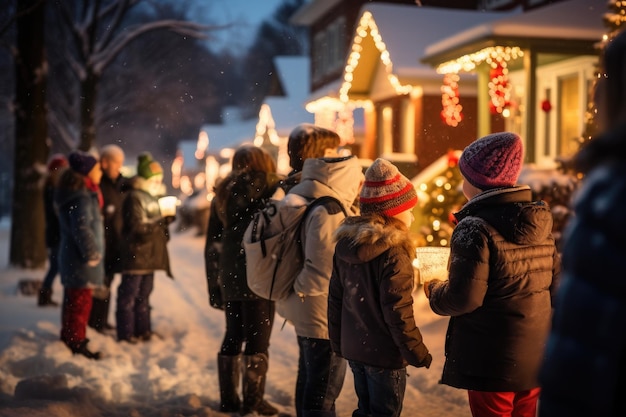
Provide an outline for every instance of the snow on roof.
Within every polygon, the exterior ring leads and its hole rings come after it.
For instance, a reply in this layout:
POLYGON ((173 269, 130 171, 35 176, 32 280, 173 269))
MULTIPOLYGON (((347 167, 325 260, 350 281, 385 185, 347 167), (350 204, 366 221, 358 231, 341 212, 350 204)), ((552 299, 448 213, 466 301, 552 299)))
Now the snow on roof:
POLYGON ((448 9, 424 6, 420 7, 394 4, 374 3, 369 3, 362 7, 360 17, 367 11, 371 13, 393 64, 393 72, 399 75, 426 75, 436 72, 430 66, 420 63, 420 59, 429 45, 441 39, 454 30, 463 30, 479 24, 499 19, 510 14, 503 12, 487 12, 471 10, 448 9))
POLYGON ((235 147, 243 143, 250 142, 254 139, 255 131, 258 118, 253 118, 245 120, 241 119, 239 109, 234 107, 226 107, 222 115, 224 123, 220 124, 203 124, 200 130, 206 132, 208 136, 209 142, 207 153, 215 153, 224 148, 235 147))
POLYGON ((310 68, 309 63, 309 58, 305 56, 280 56, 275 58, 275 64, 280 80, 285 92, 285 96, 280 97, 276 96, 267 97, 264 101, 270 108, 277 132, 281 135, 286 135, 290 132, 292 128, 301 123, 314 123, 314 115, 306 111, 304 106, 308 95, 309 79, 310 68))
POLYGON ((558 39, 600 40, 605 31, 602 21, 602 15, 607 12, 606 0, 567 0, 531 10, 527 12, 505 17, 497 20, 488 21, 465 30, 461 30, 453 35, 431 44, 425 51, 425 56, 438 54, 455 47, 488 37, 512 37, 558 39))

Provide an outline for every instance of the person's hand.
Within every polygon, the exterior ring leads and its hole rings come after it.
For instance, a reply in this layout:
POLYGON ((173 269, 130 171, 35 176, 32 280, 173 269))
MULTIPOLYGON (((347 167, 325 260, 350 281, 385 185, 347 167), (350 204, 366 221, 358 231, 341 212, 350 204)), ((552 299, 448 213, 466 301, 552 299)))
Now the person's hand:
POLYGON ((176 220, 176 216, 165 216, 164 219, 164 224, 167 226, 174 222, 176 220))
POLYGON ((430 298, 430 285, 431 281, 425 281, 423 285, 423 287, 424 293, 427 298, 430 298))
POLYGON ((90 267, 94 267, 98 265, 101 261, 102 257, 98 254, 95 258, 90 259, 87 261, 87 265, 90 267))

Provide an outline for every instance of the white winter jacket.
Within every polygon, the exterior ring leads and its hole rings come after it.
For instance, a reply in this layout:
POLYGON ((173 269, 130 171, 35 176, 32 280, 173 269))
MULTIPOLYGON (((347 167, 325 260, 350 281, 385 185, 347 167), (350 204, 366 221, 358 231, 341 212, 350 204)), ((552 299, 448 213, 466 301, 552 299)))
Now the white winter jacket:
MULTIPOLYGON (((331 236, 345 217, 343 212, 329 213, 324 206, 315 207, 306 218, 302 228, 302 235, 304 262, 304 268, 297 276, 294 285, 294 292, 287 299, 276 302, 277 313, 294 325, 297 336, 324 339, 329 339, 327 322, 328 291, 335 245, 331 236)), ((313 158, 305 160, 300 183, 292 188, 286 196, 284 201, 290 205, 299 206, 320 197, 329 195, 338 199, 350 215, 358 214, 353 204, 358 196, 364 178, 361 165, 355 156, 345 158, 313 158)))

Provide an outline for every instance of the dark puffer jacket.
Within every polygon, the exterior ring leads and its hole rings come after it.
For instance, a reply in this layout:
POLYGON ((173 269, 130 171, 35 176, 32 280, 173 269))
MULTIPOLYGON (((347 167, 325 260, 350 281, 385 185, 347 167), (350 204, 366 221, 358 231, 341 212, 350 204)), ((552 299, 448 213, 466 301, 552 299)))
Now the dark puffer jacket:
POLYGON ((103 197, 104 203, 103 212, 105 232, 105 272, 108 274, 118 273, 122 272, 121 255, 122 232, 123 224, 122 207, 125 195, 128 179, 120 175, 114 181, 104 174, 101 180, 100 187, 103 197))
POLYGON ((139 187, 140 178, 134 178, 131 183, 132 189, 127 194, 122 206, 123 230, 122 271, 127 272, 151 272, 157 270, 164 270, 168 276, 172 277, 167 247, 169 239, 168 222, 161 215, 158 199, 139 187))
POLYGON ((59 264, 61 279, 64 286, 68 288, 76 288, 97 287, 103 284, 104 269, 103 265, 104 245, 104 233, 98 193, 88 189, 85 185, 83 176, 68 169, 63 174, 59 186, 56 190, 54 200, 57 207, 60 230, 59 264), (97 265, 88 265, 88 261, 100 259, 97 265))
POLYGON ((433 281, 429 284, 431 309, 438 314, 451 316, 446 338, 446 358, 441 382, 459 388, 481 391, 506 391, 515 392, 538 387, 537 376, 550 324, 553 292, 558 282, 560 262, 551 233, 552 219, 549 207, 543 202, 531 202, 530 187, 520 186, 486 191, 471 199, 456 216, 459 221, 451 238, 451 254, 448 282, 433 281))
POLYGON ((581 163, 592 169, 586 177, 574 204, 575 216, 566 231, 563 252, 563 279, 556 298, 554 319, 540 376, 542 390, 539 415, 549 417, 626 416, 626 405, 623 396, 626 391, 626 286, 624 261, 626 257, 626 217, 623 212, 626 205, 626 124, 614 132, 594 139, 579 157, 581 163))
POLYGON ((409 364, 418 367, 429 367, 432 360, 413 317, 413 302, 414 274, 412 265, 415 249, 410 241, 406 226, 398 220, 374 216, 362 217, 347 217, 335 234, 337 240, 329 289, 328 308, 328 320, 330 341, 334 351, 347 359, 382 368, 399 369, 409 364))
MULTIPOLYGON (((248 288, 246 274, 246 260, 242 242, 244 233, 254 214, 273 195, 280 183, 279 178, 276 174, 268 174, 261 172, 233 172, 218 184, 216 195, 211 204, 215 206, 209 221, 207 240, 207 247, 220 246, 218 278, 218 283, 209 282, 209 286, 220 285, 222 299, 224 302, 259 298, 248 288)), ((215 275, 208 274, 210 278, 215 275)))

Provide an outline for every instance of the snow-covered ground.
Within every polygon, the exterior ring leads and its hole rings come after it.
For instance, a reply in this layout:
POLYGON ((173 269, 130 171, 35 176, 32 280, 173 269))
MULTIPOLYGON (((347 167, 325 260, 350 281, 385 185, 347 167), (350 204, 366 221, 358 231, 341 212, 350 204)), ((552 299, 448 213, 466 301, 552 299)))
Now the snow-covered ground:
MULTIPOLYGON (((10 225, 6 218, 0 222, 0 417, 73 416, 87 417, 106 416, 224 416, 219 410, 219 391, 216 367, 216 354, 222 341, 224 324, 223 312, 209 307, 205 281, 203 253, 204 240, 191 231, 173 234, 169 244, 172 267, 175 279, 171 280, 162 273, 156 275, 154 292, 151 298, 153 327, 164 338, 137 345, 119 344, 114 338, 88 329, 91 348, 102 352, 105 357, 98 362, 74 355, 59 340, 60 320, 60 307, 37 307, 35 297, 21 295, 17 290, 18 281, 25 278, 42 279, 45 270, 24 270, 8 267, 10 225)), ((438 384, 444 360, 443 349, 448 319, 431 312, 421 289, 414 294, 416 318, 434 359, 430 370, 409 368, 403 415, 429 417, 470 417, 465 391, 438 384)), ((277 316, 271 342, 266 398, 284 413, 294 415, 294 394, 298 352, 295 334, 292 327, 277 316)), ((337 404, 337 416, 350 417, 356 403, 350 369, 337 404)), ((58 276, 55 281, 53 299, 61 301, 62 288, 58 276)), ((114 282, 110 321, 114 323, 115 291, 120 280, 117 276, 114 282)))

